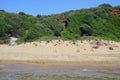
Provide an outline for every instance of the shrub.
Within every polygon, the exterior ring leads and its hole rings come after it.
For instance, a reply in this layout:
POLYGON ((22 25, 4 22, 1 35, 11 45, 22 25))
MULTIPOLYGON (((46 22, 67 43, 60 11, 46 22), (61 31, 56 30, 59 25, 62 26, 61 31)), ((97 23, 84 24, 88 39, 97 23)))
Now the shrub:
POLYGON ((31 41, 39 39, 40 36, 41 38, 42 34, 41 34, 36 30, 34 28, 30 28, 26 33, 24 37, 26 43, 26 41, 31 41))
POLYGON ((23 12, 20 12, 17 14, 22 15, 27 15, 23 12))
POLYGON ((34 41, 35 40, 40 39, 55 38, 57 37, 70 39, 74 39, 87 37, 90 38, 87 36, 82 36, 85 35, 92 35, 91 39, 97 38, 102 39, 116 40, 120 41, 120 21, 120 17, 118 17, 114 15, 111 15, 105 11, 108 9, 112 9, 119 8, 119 6, 117 7, 112 7, 111 5, 107 4, 103 4, 96 8, 94 8, 78 10, 71 11, 60 14, 44 16, 41 15, 33 16, 23 13, 25 12, 20 12, 17 14, 13 13, 9 13, 2 11, 0 11, 0 40, 4 40, 4 42, 8 42, 7 41, 10 36, 11 31, 9 30, 12 30, 12 36, 16 36, 17 34, 20 38, 19 37, 18 42, 34 41), (63 19, 58 20, 58 17, 60 17, 60 15, 64 15, 63 19), (62 20, 64 21, 61 21, 62 20), (8 38, 5 38, 6 37, 8 38))
POLYGON ((0 12, 7 12, 4 10, 0 10, 0 12))
POLYGON ((93 32, 91 28, 89 27, 81 27, 80 29, 82 37, 84 35, 88 36, 91 36, 93 32))
POLYGON ((107 9, 105 8, 111 8, 113 7, 109 4, 104 3, 104 4, 99 5, 98 7, 103 8, 107 9))
POLYGON ((62 33, 62 37, 69 39, 74 39, 75 38, 75 34, 70 32, 67 30, 62 33))
POLYGON ((39 14, 35 17, 39 18, 43 17, 39 14))

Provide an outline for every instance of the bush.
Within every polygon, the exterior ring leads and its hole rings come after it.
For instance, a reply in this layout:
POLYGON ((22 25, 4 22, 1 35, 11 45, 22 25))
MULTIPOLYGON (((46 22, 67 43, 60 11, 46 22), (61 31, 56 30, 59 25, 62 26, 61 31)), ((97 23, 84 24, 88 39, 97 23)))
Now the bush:
POLYGON ((40 36, 41 38, 42 34, 41 34, 36 30, 34 28, 30 28, 26 33, 24 37, 26 43, 26 41, 31 41, 39 39, 40 36))
POLYGON ((62 37, 69 39, 74 39, 75 38, 75 34, 70 32, 67 30, 62 33, 62 37))
POLYGON ((104 3, 104 4, 99 5, 98 7, 103 8, 107 9, 105 8, 111 8, 113 7, 109 4, 104 3))
POLYGON ((0 12, 7 12, 4 10, 0 10, 0 12))
POLYGON ((43 17, 39 14, 35 17, 39 18, 43 17))
POLYGON ((20 12, 17 14, 22 15, 27 15, 23 12, 20 12))
MULTIPOLYGON (((45 38, 43 39, 49 38, 53 38, 57 37, 71 39, 75 39, 85 37, 81 35, 91 35, 92 35, 92 39, 94 36, 94 38, 114 40, 119 40, 120 42, 120 26, 119 28, 120 22, 120 17, 115 16, 110 14, 105 11, 108 9, 115 9, 116 7, 112 7, 111 5, 107 4, 103 4, 96 8, 94 8, 78 10, 71 11, 60 14, 44 16, 41 15, 33 16, 23 13, 25 12, 20 12, 17 14, 13 13, 9 13, 2 11, 0 11, 0 40, 2 40, 5 42, 7 41, 10 36, 9 34, 11 33, 10 30, 12 30, 13 35, 11 36, 19 36, 18 42, 34 41, 35 40, 45 38), (63 18, 63 22, 62 22, 57 18, 61 15, 65 15, 65 18, 63 18), (8 38, 5 38, 6 37, 8 38)), ((117 7, 118 9, 119 7, 119 6, 117 7)), ((87 37, 89 36, 85 36, 87 37)))
POLYGON ((82 37, 84 35, 88 36, 91 36, 93 32, 91 28, 89 27, 81 27, 80 29, 82 37))

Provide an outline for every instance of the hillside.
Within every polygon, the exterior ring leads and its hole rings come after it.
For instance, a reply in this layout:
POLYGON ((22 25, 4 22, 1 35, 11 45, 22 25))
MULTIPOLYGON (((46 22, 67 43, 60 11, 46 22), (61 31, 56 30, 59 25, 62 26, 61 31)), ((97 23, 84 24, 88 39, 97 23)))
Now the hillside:
POLYGON ((104 39, 111 40, 120 41, 120 6, 112 7, 111 5, 107 4, 102 4, 95 8, 84 9, 78 10, 73 10, 59 14, 43 16, 41 15, 34 16, 23 13, 25 12, 20 12, 17 14, 13 13, 9 13, 3 10, 0 10, 0 43, 7 43, 9 39, 11 36, 19 38, 18 39, 17 43, 32 41, 40 39, 52 39, 56 38, 67 39, 104 39))

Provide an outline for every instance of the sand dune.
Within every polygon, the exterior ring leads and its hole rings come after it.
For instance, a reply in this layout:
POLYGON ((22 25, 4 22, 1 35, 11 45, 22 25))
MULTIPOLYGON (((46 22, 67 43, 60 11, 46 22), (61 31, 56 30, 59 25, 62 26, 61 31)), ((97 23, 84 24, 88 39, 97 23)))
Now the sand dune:
POLYGON ((49 42, 47 41, 39 41, 30 43, 26 43, 18 45, 13 46, 5 45, 0 45, 0 63, 9 61, 14 62, 45 62, 50 63, 50 62, 54 63, 65 62, 72 62, 77 64, 80 63, 84 63, 86 62, 91 64, 92 63, 101 63, 105 64, 109 63, 111 64, 120 65, 120 42, 108 41, 100 40, 102 41, 97 41, 93 40, 89 41, 85 40, 72 41, 54 40, 49 42))

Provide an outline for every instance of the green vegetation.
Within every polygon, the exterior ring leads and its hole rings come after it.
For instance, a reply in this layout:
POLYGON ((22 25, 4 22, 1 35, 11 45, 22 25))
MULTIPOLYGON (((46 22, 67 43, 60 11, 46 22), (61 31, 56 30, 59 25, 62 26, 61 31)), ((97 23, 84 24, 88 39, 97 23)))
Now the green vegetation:
POLYGON ((32 41, 45 38, 53 38, 72 39, 81 39, 87 36, 87 40, 90 36, 90 39, 104 39, 111 40, 120 41, 120 17, 113 15, 107 12, 107 10, 112 9, 120 9, 120 6, 114 7, 108 4, 101 4, 101 5, 95 8, 85 9, 78 10, 66 12, 61 14, 52 15, 44 16, 38 14, 36 17, 34 16, 29 15, 23 12, 19 12, 18 14, 13 13, 9 13, 3 10, 0 10, 0 43, 5 43, 8 41, 9 37, 14 36, 19 38, 17 42, 19 43, 24 42, 32 41))

